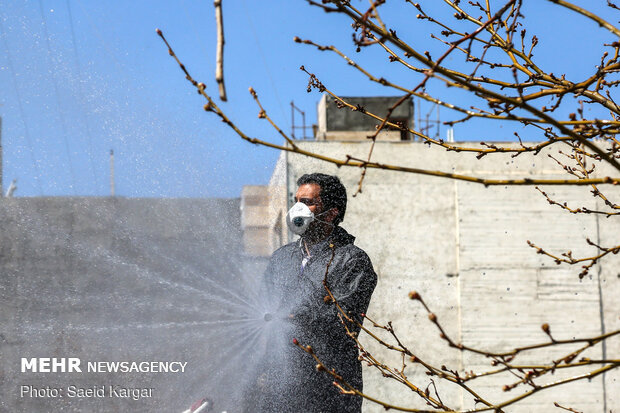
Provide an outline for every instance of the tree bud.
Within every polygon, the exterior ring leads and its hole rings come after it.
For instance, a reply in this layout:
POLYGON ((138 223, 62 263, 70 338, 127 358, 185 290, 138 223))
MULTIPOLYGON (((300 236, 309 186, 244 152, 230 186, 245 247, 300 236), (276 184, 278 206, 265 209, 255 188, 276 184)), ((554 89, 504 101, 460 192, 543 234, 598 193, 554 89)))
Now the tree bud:
POLYGON ((420 298, 420 296, 418 292, 416 291, 410 291, 408 295, 409 298, 413 300, 419 300, 420 298))

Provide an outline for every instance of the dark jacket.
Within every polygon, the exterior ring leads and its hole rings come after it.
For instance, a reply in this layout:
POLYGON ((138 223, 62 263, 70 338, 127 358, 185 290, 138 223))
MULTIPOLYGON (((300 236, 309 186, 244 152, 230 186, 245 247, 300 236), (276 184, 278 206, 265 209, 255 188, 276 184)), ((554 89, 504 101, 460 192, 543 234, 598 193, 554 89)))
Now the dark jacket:
MULTIPOLYGON (((312 247, 311 257, 303 267, 302 262, 306 254, 300 241, 283 246, 273 254, 265 274, 264 292, 270 296, 279 317, 289 317, 288 328, 284 329, 282 346, 275 345, 269 359, 273 362, 266 370, 269 377, 264 383, 264 397, 256 411, 324 413, 360 412, 362 400, 359 396, 342 395, 332 383, 334 379, 328 374, 317 370, 315 360, 292 343, 295 337, 301 345, 310 345, 315 353, 328 368, 332 368, 349 383, 362 391, 362 373, 357 348, 353 339, 347 336, 335 305, 326 298, 327 292, 323 284, 324 278, 341 307, 360 322, 360 314, 366 312, 377 278, 369 258, 365 252, 352 244, 355 238, 340 227, 336 227, 329 238, 312 247)), ((349 324, 351 331, 359 332, 359 327, 349 324)))

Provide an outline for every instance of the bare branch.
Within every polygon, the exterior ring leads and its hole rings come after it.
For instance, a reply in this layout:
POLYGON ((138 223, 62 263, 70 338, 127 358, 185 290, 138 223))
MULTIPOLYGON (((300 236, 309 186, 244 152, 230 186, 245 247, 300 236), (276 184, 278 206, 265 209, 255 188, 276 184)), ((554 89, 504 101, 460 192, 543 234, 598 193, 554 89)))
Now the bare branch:
POLYGON ((223 25, 222 6, 222 0, 214 0, 215 11, 217 31, 216 77, 219 89, 219 96, 222 101, 227 101, 227 99, 224 81, 223 60, 224 46, 225 42, 223 25))

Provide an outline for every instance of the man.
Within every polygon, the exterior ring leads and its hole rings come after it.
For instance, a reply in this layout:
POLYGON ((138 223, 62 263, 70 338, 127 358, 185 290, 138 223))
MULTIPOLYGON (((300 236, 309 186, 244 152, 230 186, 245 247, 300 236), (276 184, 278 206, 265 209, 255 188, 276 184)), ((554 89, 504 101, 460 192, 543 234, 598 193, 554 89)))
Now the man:
MULTIPOLYGON (((303 175, 297 182, 296 203, 287 215, 287 222, 291 231, 300 235, 300 239, 278 249, 272 256, 265 275, 265 293, 272 297, 280 316, 287 314, 289 328, 284 330, 285 342, 282 354, 277 354, 276 345, 272 350, 272 365, 264 399, 258 411, 319 413, 361 412, 362 397, 344 394, 333 384, 334 378, 324 371, 317 371, 316 361, 293 343, 293 339, 303 346, 309 345, 328 369, 334 369, 348 383, 362 391, 362 372, 355 341, 346 334, 346 330, 338 316, 338 311, 323 284, 324 279, 341 308, 357 321, 362 322, 360 314, 366 312, 377 278, 367 254, 353 244, 354 238, 338 225, 344 220, 347 201, 345 188, 337 177, 318 173, 303 175)), ((359 333, 359 327, 353 323, 346 323, 351 332, 359 333)))

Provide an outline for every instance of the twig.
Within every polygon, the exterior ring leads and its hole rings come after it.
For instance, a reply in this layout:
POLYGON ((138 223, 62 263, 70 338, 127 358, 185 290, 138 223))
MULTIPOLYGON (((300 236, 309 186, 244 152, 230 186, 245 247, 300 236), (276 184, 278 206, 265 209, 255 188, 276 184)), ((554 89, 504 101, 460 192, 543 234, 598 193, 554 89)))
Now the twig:
MULTIPOLYGON (((620 164, 595 144, 579 134, 558 123, 558 121, 541 110, 526 103, 467 81, 453 75, 447 70, 416 50, 389 31, 384 30, 370 21, 361 21, 362 16, 348 1, 340 0, 332 0, 334 4, 342 13, 346 14, 359 24, 363 24, 370 30, 389 41, 406 53, 429 67, 431 72, 438 72, 471 92, 484 97, 490 104, 497 105, 503 104, 507 108, 520 108, 529 112, 534 115, 543 119, 558 129, 561 133, 569 136, 576 140, 580 141, 616 169, 620 171, 620 164)), ((608 100, 600 100, 600 95, 583 90, 584 95, 597 101, 615 112, 620 112, 620 108, 608 100)), ((473 19, 479 24, 477 20, 473 19)))
POLYGON ((580 280, 588 274, 590 269, 598 262, 598 260, 611 253, 617 255, 620 251, 620 245, 614 246, 616 247, 604 248, 596 245, 589 239, 585 239, 589 244, 597 247, 602 253, 589 257, 581 258, 577 259, 573 258, 571 252, 563 254, 566 258, 562 258, 550 253, 528 240, 528 245, 536 250, 538 254, 545 255, 553 259, 557 264, 564 263, 571 264, 571 265, 583 262, 590 261, 589 264, 582 266, 583 269, 579 275, 580 280))
POLYGON ((562 406, 556 402, 554 402, 554 406, 571 412, 576 413, 583 413, 579 411, 572 408, 562 406))
POLYGON ((214 0, 215 12, 217 31, 217 43, 216 66, 216 79, 219 89, 219 96, 222 101, 227 101, 224 79, 223 63, 224 57, 224 46, 225 42, 223 24, 222 5, 222 0, 214 0))

